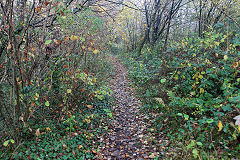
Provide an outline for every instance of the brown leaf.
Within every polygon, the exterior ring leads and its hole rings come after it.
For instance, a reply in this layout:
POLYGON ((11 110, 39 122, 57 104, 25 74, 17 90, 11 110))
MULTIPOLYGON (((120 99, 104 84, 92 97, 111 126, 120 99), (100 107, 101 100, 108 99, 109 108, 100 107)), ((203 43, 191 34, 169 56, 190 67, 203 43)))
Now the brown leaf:
POLYGON ((92 149, 92 152, 96 154, 97 153, 95 149, 92 149))
POLYGON ((61 145, 65 148, 68 148, 66 144, 61 145))
POLYGON ((10 50, 12 47, 13 46, 9 43, 7 47, 7 50, 10 50))
POLYGON ((148 157, 151 158, 155 158, 155 155, 153 153, 148 157))
POLYGON ((89 109, 93 109, 93 106, 91 105, 87 105, 87 106, 89 109))
POLYGON ((20 116, 19 119, 20 121, 24 121, 22 116, 20 116))
POLYGON ((27 127, 27 123, 26 122, 22 122, 24 123, 24 127, 27 127))
POLYGON ((35 134, 38 138, 40 134, 40 128, 38 128, 35 133, 35 134))
POLYGON ((85 88, 79 90, 82 92, 83 92, 87 90, 88 89, 83 89, 85 88))
POLYGON ((64 39, 64 41, 66 41, 70 39, 69 36, 66 36, 64 39))
POLYGON ((37 12, 39 13, 40 12, 42 7, 40 6, 39 5, 36 9, 37 12))
POLYGON ((48 1, 45 1, 45 2, 46 7, 49 3, 48 1))
POLYGON ((63 11, 60 11, 60 12, 64 17, 64 15, 63 11))

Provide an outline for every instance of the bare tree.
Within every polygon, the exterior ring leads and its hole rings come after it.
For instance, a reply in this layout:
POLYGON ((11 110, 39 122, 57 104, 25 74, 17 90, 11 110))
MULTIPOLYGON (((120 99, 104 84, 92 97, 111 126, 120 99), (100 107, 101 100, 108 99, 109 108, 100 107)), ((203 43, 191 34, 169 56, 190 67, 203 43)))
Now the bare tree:
POLYGON ((146 27, 145 36, 140 46, 139 50, 140 52, 144 44, 148 41, 154 46, 159 39, 165 30, 167 30, 167 36, 166 34, 165 41, 167 41, 168 40, 168 36, 171 25, 170 25, 172 20, 177 13, 181 6, 182 2, 182 0, 163 0, 165 1, 157 0, 153 0, 149 2, 145 0, 144 3, 144 10, 146 21, 146 27))

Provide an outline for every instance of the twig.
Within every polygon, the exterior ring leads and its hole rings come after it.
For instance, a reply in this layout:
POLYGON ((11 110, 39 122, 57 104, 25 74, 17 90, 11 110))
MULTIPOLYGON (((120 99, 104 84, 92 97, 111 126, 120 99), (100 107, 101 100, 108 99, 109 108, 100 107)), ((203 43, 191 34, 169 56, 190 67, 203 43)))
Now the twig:
POLYGON ((235 112, 239 112, 237 113, 240 114, 240 112, 238 108, 234 105, 233 104, 233 108, 237 111, 235 112))
POLYGON ((219 8, 218 6, 217 9, 219 9, 221 13, 222 13, 227 17, 233 21, 236 25, 239 30, 240 28, 240 24, 226 13, 225 12, 224 10, 219 8))
POLYGON ((21 143, 16 147, 12 153, 11 160, 13 158, 14 154, 15 151, 23 144, 25 144, 23 142, 21 143))
POLYGON ((144 9, 136 8, 130 6, 122 2, 116 2, 109 0, 105 0, 105 1, 115 4, 123 5, 123 6, 136 10, 144 11, 144 9))

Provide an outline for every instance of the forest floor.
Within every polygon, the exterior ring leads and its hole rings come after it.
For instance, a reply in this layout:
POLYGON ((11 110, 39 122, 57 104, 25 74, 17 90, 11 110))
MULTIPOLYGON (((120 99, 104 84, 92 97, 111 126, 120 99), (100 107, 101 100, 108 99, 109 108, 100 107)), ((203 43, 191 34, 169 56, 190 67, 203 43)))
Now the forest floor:
POLYGON ((128 77, 128 73, 126 68, 120 63, 116 57, 112 56, 110 59, 115 71, 115 77, 111 81, 111 88, 113 91, 113 96, 116 100, 114 106, 112 106, 113 114, 113 119, 110 125, 108 123, 109 133, 103 136, 100 141, 104 144, 101 148, 102 154, 97 158, 102 159, 140 159, 154 159, 164 154, 164 150, 160 151, 160 146, 153 145, 154 136, 151 132, 151 123, 149 123, 153 117, 150 118, 148 115, 143 114, 140 112, 141 102, 134 96, 135 92, 133 88, 130 87, 130 80, 126 77, 128 77))

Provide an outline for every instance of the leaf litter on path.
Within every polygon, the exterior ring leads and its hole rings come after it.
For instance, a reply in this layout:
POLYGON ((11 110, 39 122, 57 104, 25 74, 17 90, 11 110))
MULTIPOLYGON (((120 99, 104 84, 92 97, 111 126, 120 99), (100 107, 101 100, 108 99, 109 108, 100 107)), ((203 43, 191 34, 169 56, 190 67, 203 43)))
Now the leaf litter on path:
POLYGON ((112 96, 116 99, 115 104, 117 105, 112 106, 114 118, 111 124, 108 125, 109 130, 108 134, 104 135, 101 140, 104 144, 100 149, 100 154, 98 153, 97 159, 110 159, 108 160, 117 159, 137 159, 141 160, 148 159, 154 159, 159 157, 163 152, 157 146, 152 143, 153 135, 149 132, 150 128, 149 124, 144 121, 147 116, 141 113, 140 112, 141 103, 134 95, 134 90, 129 86, 130 80, 127 78, 128 74, 126 68, 121 64, 118 61, 113 55, 111 58, 111 62, 114 67, 116 75, 111 81, 111 89, 114 91, 112 96))

